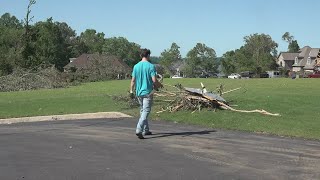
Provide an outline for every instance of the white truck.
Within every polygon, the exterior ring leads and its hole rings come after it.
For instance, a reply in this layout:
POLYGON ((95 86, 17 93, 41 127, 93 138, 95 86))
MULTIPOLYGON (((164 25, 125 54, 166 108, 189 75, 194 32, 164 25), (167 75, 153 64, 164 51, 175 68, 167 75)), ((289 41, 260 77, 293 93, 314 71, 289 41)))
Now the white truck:
POLYGON ((280 76, 280 72, 278 71, 266 71, 268 74, 270 79, 271 78, 279 78, 280 76))

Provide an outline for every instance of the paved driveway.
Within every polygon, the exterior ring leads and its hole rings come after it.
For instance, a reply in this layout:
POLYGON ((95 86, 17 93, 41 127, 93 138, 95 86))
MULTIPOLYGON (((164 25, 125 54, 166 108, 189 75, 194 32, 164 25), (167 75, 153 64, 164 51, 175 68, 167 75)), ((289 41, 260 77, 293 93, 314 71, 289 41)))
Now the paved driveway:
POLYGON ((6 125, 0 125, 0 179, 9 180, 23 179, 28 180, 74 180, 127 179, 211 179, 310 179, 320 179, 320 142, 260 135, 238 132, 214 130, 159 121, 154 121, 150 124, 154 134, 141 141, 134 135, 135 119, 115 119, 43 122, 6 125))

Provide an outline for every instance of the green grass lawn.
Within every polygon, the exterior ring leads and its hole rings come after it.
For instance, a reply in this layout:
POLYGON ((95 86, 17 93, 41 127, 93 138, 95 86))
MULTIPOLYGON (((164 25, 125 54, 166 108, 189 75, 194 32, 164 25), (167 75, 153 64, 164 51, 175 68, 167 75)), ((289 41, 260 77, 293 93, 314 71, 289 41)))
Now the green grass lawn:
MULTIPOLYGON (((202 125, 213 128, 232 129, 299 137, 320 139, 320 79, 246 79, 237 80, 225 79, 165 79, 165 83, 173 85, 179 83, 187 87, 200 87, 200 82, 204 83, 208 90, 215 90, 220 83, 224 84, 226 90, 242 87, 242 89, 225 95, 224 98, 232 103, 232 105, 237 105, 236 109, 250 110, 259 109, 263 109, 273 113, 280 113, 282 117, 275 117, 258 114, 248 113, 250 114, 219 110, 215 112, 205 110, 191 114, 191 112, 163 113, 157 116, 154 112, 160 110, 160 103, 156 101, 153 110, 152 119, 160 119, 193 124, 202 125)), ((0 118, 22 117, 29 116, 92 112, 111 111, 119 111, 133 115, 138 115, 138 109, 128 109, 124 104, 113 101, 109 95, 125 95, 129 86, 129 81, 108 81, 106 82, 90 83, 79 86, 63 89, 28 91, 20 92, 0 93, 0 118)))

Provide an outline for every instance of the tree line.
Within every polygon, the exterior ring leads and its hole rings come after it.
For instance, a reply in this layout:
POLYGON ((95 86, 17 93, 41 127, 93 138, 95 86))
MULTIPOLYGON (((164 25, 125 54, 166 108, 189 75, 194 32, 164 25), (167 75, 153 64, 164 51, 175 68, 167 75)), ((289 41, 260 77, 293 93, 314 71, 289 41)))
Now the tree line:
MULTIPOLYGON (((258 74, 264 71, 271 70, 276 70, 278 66, 276 63, 278 52, 277 53, 278 44, 272 40, 271 36, 266 34, 252 34, 252 35, 244 37, 244 45, 238 49, 231 51, 225 53, 222 58, 222 62, 223 71, 227 74, 234 72, 249 71, 254 72, 258 74)), ((298 52, 300 48, 297 41, 292 37, 288 31, 281 38, 288 43, 288 52, 298 52)))
MULTIPOLYGON (((92 54, 96 53, 116 56, 132 67, 140 60, 139 54, 141 46, 134 42, 130 42, 124 37, 108 37, 102 32, 98 32, 93 29, 88 29, 78 35, 67 23, 55 21, 51 18, 31 24, 33 19, 31 8, 37 2, 34 0, 30 0, 27 9, 25 20, 18 20, 15 16, 8 13, 3 14, 0 18, 0 76, 11 74, 16 68, 21 68, 29 70, 35 70, 39 68, 54 67, 59 71, 63 71, 63 67, 69 63, 69 58, 77 57, 84 53, 92 54)), ((171 47, 163 51, 159 57, 153 57, 154 61, 159 63, 164 67, 165 73, 172 74, 175 72, 170 68, 176 63, 183 62, 183 70, 185 75, 189 77, 196 77, 204 73, 217 73, 219 65, 222 64, 222 71, 226 74, 244 71, 253 71, 257 73, 268 70, 277 68, 276 59, 278 54, 277 49, 278 45, 268 34, 252 34, 244 38, 244 45, 235 50, 226 52, 221 58, 217 58, 215 50, 205 44, 201 43, 196 44, 187 54, 185 58, 181 58, 180 47, 176 43, 172 43, 171 47)), ((299 48, 298 42, 288 32, 283 35, 283 40, 289 43, 288 48, 289 52, 297 52, 299 48)))
POLYGON ((63 67, 69 63, 69 58, 77 57, 84 53, 92 54, 96 53, 112 55, 116 56, 125 61, 129 66, 133 66, 139 59, 140 45, 133 42, 129 42, 125 37, 114 37, 106 38, 104 32, 98 32, 93 29, 87 29, 78 36, 76 33, 67 23, 54 21, 51 17, 45 21, 41 21, 31 24, 33 18, 31 15, 31 7, 36 3, 34 0, 30 0, 27 10, 26 18, 23 20, 18 20, 15 16, 8 13, 3 14, 0 18, 0 76, 11 74, 15 68, 21 68, 29 70, 35 70, 39 68, 44 68, 53 66, 60 71, 63 71, 63 67))
MULTIPOLYGON (((258 74, 268 70, 275 70, 279 67, 276 62, 278 55, 277 49, 278 45, 271 37, 270 35, 264 34, 259 34, 255 33, 244 37, 244 45, 238 49, 226 52, 221 58, 217 58, 215 50, 212 48, 208 47, 204 44, 199 43, 192 49, 188 52, 186 58, 184 59, 185 65, 183 70, 188 77, 196 77, 204 73, 217 73, 220 64, 222 68, 221 71, 226 74, 245 71, 250 71, 258 74)), ((160 63, 168 69, 172 64, 182 60, 178 45, 174 42, 170 48, 162 52, 160 58, 160 63)), ((297 41, 288 31, 282 36, 282 40, 288 43, 288 52, 298 52, 300 48, 297 41)))

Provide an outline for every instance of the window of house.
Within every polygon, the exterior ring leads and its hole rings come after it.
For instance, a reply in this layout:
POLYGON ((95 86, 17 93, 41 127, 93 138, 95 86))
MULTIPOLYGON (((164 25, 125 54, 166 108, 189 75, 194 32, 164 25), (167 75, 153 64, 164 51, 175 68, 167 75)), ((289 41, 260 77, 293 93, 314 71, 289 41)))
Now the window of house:
POLYGON ((283 62, 280 62, 280 66, 283 67, 283 62))
POLYGON ((308 64, 310 65, 311 63, 311 58, 309 57, 308 56, 307 63, 308 64))
POLYGON ((296 57, 295 60, 295 64, 298 64, 298 57, 296 57))

